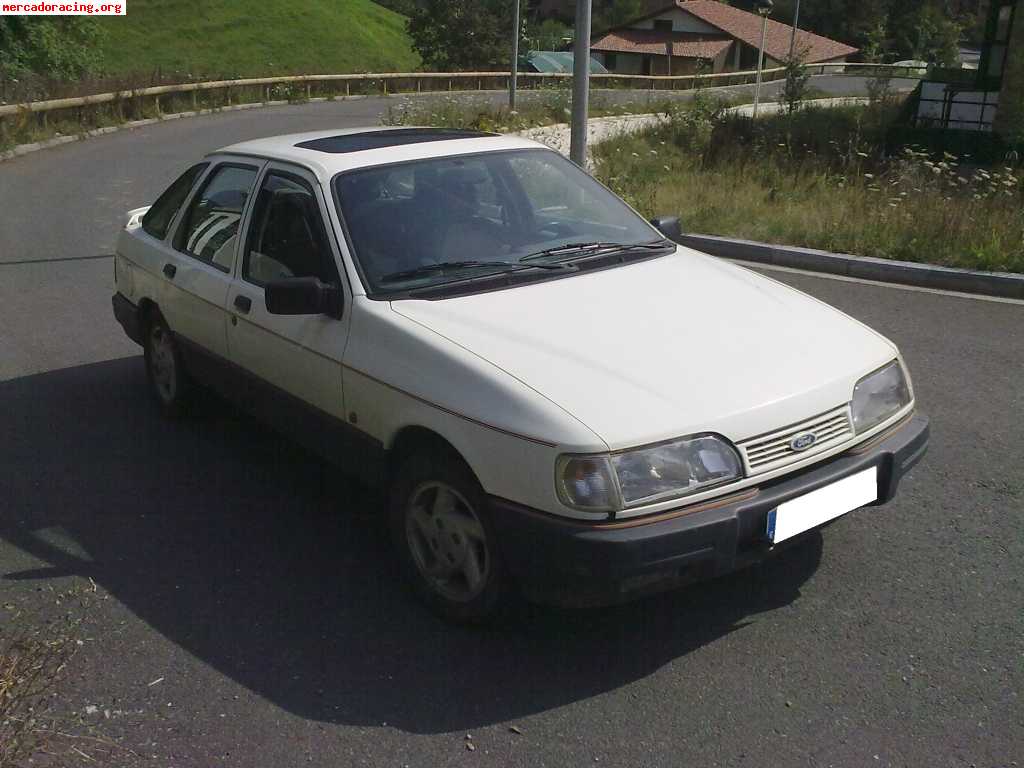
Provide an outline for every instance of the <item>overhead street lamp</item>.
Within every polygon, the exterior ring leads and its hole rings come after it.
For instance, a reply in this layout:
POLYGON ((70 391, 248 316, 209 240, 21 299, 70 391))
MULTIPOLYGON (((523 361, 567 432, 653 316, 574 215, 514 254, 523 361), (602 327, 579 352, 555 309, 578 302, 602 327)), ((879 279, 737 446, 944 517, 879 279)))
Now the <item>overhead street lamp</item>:
POLYGON ((573 81, 570 144, 570 159, 581 167, 585 167, 586 155, 590 62, 591 0, 577 0, 576 6, 573 53, 573 81))
POLYGON ((755 10, 762 18, 762 33, 758 59, 753 111, 753 118, 756 119, 758 115, 760 98, 760 92, 762 81, 762 74, 764 63, 764 52, 766 40, 768 19, 773 9, 773 4, 772 0, 758 0, 755 4, 755 10))
POLYGON ((509 107, 510 111, 515 111, 516 107, 516 98, 519 46, 520 32, 520 0, 514 0, 513 29, 513 43, 512 48, 511 71, 509 82, 509 107))

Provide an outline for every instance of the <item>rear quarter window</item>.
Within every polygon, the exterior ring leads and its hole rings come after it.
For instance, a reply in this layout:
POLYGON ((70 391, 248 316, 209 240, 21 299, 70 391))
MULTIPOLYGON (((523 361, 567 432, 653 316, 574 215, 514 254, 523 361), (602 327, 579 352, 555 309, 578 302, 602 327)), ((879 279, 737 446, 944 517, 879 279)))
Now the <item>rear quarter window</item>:
POLYGON ((209 164, 204 162, 192 166, 180 176, 160 195, 156 201, 144 215, 142 221, 142 229, 155 238, 162 240, 166 235, 171 222, 187 197, 196 181, 202 174, 209 164))

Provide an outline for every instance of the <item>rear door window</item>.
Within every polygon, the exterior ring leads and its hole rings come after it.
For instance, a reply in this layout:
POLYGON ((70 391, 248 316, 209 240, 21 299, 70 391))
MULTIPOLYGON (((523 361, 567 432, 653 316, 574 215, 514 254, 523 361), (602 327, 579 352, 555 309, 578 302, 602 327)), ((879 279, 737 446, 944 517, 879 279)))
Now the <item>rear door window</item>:
POLYGON ((257 167, 235 164, 221 164, 211 173, 201 191, 194 197, 177 230, 175 248, 226 272, 231 270, 240 221, 257 175, 257 167))

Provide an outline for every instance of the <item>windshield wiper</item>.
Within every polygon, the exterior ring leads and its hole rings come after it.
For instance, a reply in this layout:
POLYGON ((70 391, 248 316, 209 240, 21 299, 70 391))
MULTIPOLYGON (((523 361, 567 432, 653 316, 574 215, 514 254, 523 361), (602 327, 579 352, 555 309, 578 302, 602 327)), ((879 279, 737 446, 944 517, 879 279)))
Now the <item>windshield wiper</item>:
POLYGON ((547 249, 522 257, 520 261, 525 262, 549 256, 555 256, 580 251, 614 250, 651 249, 661 250, 669 247, 673 244, 668 239, 651 243, 638 243, 634 244, 613 242, 589 242, 571 243, 547 249))
POLYGON ((415 268, 387 274, 380 278, 379 282, 383 283, 396 282, 448 271, 466 268, 499 267, 502 272, 518 271, 525 269, 538 269, 559 270, 576 269, 570 264, 535 264, 525 265, 520 262, 502 261, 462 260, 460 261, 448 261, 424 265, 415 268))

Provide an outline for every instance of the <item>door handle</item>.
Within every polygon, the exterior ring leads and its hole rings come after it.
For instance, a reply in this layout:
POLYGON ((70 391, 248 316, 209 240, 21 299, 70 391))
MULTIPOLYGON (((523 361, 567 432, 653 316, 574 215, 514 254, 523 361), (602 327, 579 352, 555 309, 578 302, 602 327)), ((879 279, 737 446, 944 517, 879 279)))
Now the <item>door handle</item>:
POLYGON ((246 314, 250 311, 252 304, 250 297, 238 294, 235 298, 233 303, 235 308, 241 313, 246 314))
POLYGON ((162 273, 169 279, 173 280, 176 274, 176 266, 170 263, 168 263, 163 266, 162 273))

